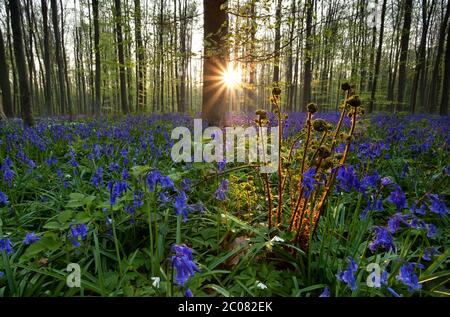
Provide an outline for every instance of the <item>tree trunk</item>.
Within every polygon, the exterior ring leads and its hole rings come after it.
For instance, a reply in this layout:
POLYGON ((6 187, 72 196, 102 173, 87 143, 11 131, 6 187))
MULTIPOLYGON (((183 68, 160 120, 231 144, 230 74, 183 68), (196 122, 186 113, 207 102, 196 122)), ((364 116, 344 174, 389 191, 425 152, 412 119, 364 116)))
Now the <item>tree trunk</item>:
POLYGON ((407 74, 407 66, 409 45, 410 33, 412 16, 412 12, 413 0, 405 0, 404 7, 404 21, 401 38, 400 49, 399 75, 398 78, 398 92, 396 110, 403 110, 403 105, 406 86, 407 74))
POLYGON ((442 56, 444 52, 445 40, 447 32, 446 31, 448 27, 448 23, 450 14, 450 1, 447 1, 447 6, 444 18, 440 26, 438 45, 436 56, 434 63, 430 85, 428 101, 429 109, 428 108, 429 113, 433 113, 436 111, 438 102, 438 81, 442 59, 442 56))
POLYGON ((2 96, 3 106, 4 115, 9 118, 13 117, 13 104, 10 87, 9 74, 8 66, 6 62, 6 58, 5 47, 2 32, 0 28, 0 87, 2 92, 2 96))
POLYGON ((223 75, 223 71, 227 69, 228 57, 227 37, 228 33, 228 18, 226 10, 227 0, 203 0, 204 10, 204 64, 203 62, 202 118, 207 120, 210 125, 226 125, 226 108, 227 104, 226 99, 227 95, 227 91, 222 79, 223 75))
POLYGON ((43 22, 43 45, 44 53, 43 51, 44 61, 44 71, 45 73, 44 88, 45 104, 46 114, 50 116, 52 115, 52 100, 51 79, 51 75, 50 52, 49 28, 48 21, 48 11, 47 0, 41 0, 41 7, 43 22))
POLYGON ((419 85, 420 76, 424 76, 425 67, 424 66, 426 55, 426 43, 428 31, 429 23, 433 9, 434 5, 434 0, 431 6, 429 14, 427 14, 427 0, 422 0, 422 32, 419 46, 418 50, 416 63, 414 75, 411 92, 410 109, 411 114, 416 112, 417 96, 419 85))
POLYGON ((99 20, 99 0, 93 0, 92 3, 93 14, 94 32, 94 41, 95 63, 95 95, 94 110, 94 114, 97 116, 101 114, 101 62, 99 42, 100 41, 99 20))
POLYGON ((58 82, 59 88, 60 105, 61 113, 64 114, 66 110, 66 91, 65 86, 64 67, 62 57, 61 46, 61 42, 59 29, 58 16, 58 9, 57 5, 56 0, 51 0, 52 20, 54 37, 55 41, 55 51, 57 67, 58 82))
MULTIPOLYGON (((450 89, 450 35, 448 31, 447 38, 446 52, 445 59, 444 76, 442 89, 442 93, 440 107, 440 115, 444 115, 443 116, 448 114, 449 95, 450 89)), ((450 27, 449 30, 450 32, 450 27)))
POLYGON ((278 0, 278 1, 276 9, 276 18, 274 46, 274 62, 273 77, 272 81, 275 86, 278 86, 280 77, 280 56, 281 40, 282 8, 282 0, 278 0))
POLYGON ((9 4, 11 19, 11 25, 13 36, 13 40, 14 52, 19 80, 20 97, 19 95, 21 111, 23 120, 25 126, 34 126, 34 120, 32 114, 32 109, 30 92, 28 76, 25 57, 21 21, 21 10, 19 1, 10 0, 9 4))
POLYGON ((124 47, 122 29, 122 21, 121 4, 121 0, 114 0, 115 6, 114 6, 116 34, 117 46, 117 52, 119 67, 120 96, 121 106, 122 111, 125 115, 129 112, 127 95, 126 70, 125 60, 124 53, 124 47))
POLYGON ((306 41, 304 55, 304 64, 303 93, 302 108, 305 113, 306 111, 307 103, 311 102, 311 93, 312 71, 312 35, 312 28, 313 12, 314 0, 307 0, 305 4, 306 18, 306 33, 305 31, 306 41))
POLYGON ((377 83, 380 70, 381 59, 383 43, 384 32, 385 18, 387 2, 387 0, 383 0, 381 12, 381 23, 380 30, 379 39, 376 58, 375 64, 375 68, 371 88, 371 100, 369 106, 368 112, 370 113, 374 111, 374 107, 375 97, 377 87, 377 83))

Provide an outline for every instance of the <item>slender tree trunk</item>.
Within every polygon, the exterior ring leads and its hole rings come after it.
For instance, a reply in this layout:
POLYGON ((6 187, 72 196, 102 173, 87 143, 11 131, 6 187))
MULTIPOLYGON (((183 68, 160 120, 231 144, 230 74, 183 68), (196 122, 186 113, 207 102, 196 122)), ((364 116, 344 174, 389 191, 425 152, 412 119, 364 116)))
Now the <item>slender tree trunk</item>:
POLYGON ((398 92, 396 110, 403 110, 403 105, 405 92, 406 88, 407 72, 407 66, 409 45, 410 33, 412 16, 412 12, 413 0, 405 0, 404 5, 404 21, 401 38, 400 49, 399 76, 398 74, 398 92))
POLYGON ((51 0, 52 22, 53 26, 53 30, 55 42, 55 52, 57 68, 58 86, 59 84, 60 110, 63 115, 66 110, 66 94, 64 72, 64 68, 61 49, 61 42, 59 29, 58 16, 58 9, 56 0, 51 0))
POLYGON ((274 62, 273 77, 272 81, 275 86, 278 86, 280 77, 280 61, 281 35, 282 13, 282 0, 278 0, 277 4, 275 17, 276 20, 274 46, 274 62))
POLYGON ((32 108, 28 76, 25 57, 23 39, 22 33, 21 10, 19 1, 10 0, 9 4, 11 19, 11 25, 13 36, 14 53, 15 57, 19 80, 20 98, 20 104, 23 121, 25 126, 34 126, 34 120, 32 114, 32 108))
POLYGON ((116 35, 117 45, 117 52, 119 67, 120 96, 121 106, 122 112, 126 115, 129 111, 127 93, 126 70, 124 51, 123 35, 122 30, 122 26, 123 24, 122 19, 121 4, 121 0, 114 0, 115 6, 114 5, 116 35))
MULTIPOLYGON (((449 96, 450 90, 450 35, 448 31, 447 37, 446 52, 445 57, 444 76, 442 88, 442 93, 440 107, 440 115, 447 115, 448 113, 449 96)), ((449 30, 450 32, 450 27, 449 30)))
POLYGON ((226 99, 227 91, 222 81, 223 71, 227 68, 228 58, 227 38, 228 30, 228 18, 226 10, 227 0, 203 0, 204 10, 204 44, 205 49, 204 53, 203 74, 203 86, 202 117, 208 121, 210 125, 226 125, 226 108, 227 104, 226 99))
POLYGON ((448 24, 450 13, 450 1, 447 1, 447 6, 445 14, 442 22, 440 26, 438 45, 436 56, 431 77, 428 101, 429 108, 428 109, 429 113, 434 113, 438 107, 437 108, 438 102, 438 81, 442 60, 442 56, 444 52, 445 40, 447 32, 445 31, 450 27, 448 24))
POLYGON ((312 26, 314 7, 314 0, 307 0, 305 4, 306 18, 306 33, 305 31, 306 41, 304 55, 304 65, 303 92, 302 109, 306 112, 307 103, 311 102, 311 93, 312 71, 312 34, 312 26))
POLYGON ((424 65, 426 57, 426 44, 428 29, 432 11, 434 6, 434 0, 432 3, 429 14, 427 14, 427 0, 422 0, 422 32, 419 46, 418 50, 416 63, 414 75, 411 92, 410 108, 410 112, 416 113, 417 95, 419 85, 419 81, 421 76, 425 76, 425 65, 424 65))
POLYGON ((99 42, 100 41, 99 20, 99 0, 93 0, 92 3, 93 14, 94 32, 94 37, 95 71, 95 99, 94 112, 96 116, 100 115, 101 111, 101 62, 99 42))
POLYGON ((50 52, 50 41, 49 36, 48 13, 48 9, 47 0, 41 0, 41 7, 43 22, 43 45, 44 67, 45 77, 44 84, 44 88, 45 104, 46 114, 51 116, 53 114, 52 109, 52 100, 51 79, 51 75, 50 52))
POLYGON ((9 73, 8 66, 6 62, 6 58, 5 47, 2 32, 0 28, 0 87, 2 92, 2 96, 3 106, 4 115, 9 118, 13 117, 13 103, 11 93, 9 77, 9 73))
POLYGON ((386 13, 387 0, 383 0, 381 12, 381 23, 380 30, 379 39, 376 58, 375 64, 375 68, 371 88, 371 100, 369 106, 368 112, 370 113, 374 111, 374 107, 375 97, 377 87, 377 83, 380 70, 381 59, 382 55, 382 51, 384 36, 385 15, 386 13))

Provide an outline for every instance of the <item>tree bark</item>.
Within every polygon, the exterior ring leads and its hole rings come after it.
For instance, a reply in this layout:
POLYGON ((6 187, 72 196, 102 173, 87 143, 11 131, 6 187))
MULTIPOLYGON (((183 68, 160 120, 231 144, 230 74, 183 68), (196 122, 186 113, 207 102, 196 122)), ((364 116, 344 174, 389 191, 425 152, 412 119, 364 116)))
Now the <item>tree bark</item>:
POLYGON ((307 103, 311 102, 311 92, 312 70, 312 28, 313 12, 314 0, 307 0, 305 4, 306 18, 306 22, 305 31, 306 41, 304 55, 304 62, 303 93, 302 108, 305 113, 306 111, 307 103))
POLYGON ((20 97, 19 95, 22 118, 25 126, 34 126, 34 120, 32 114, 32 108, 29 84, 28 75, 26 64, 24 49, 22 30, 20 1, 10 0, 9 4, 11 19, 11 25, 13 36, 13 40, 14 52, 19 80, 20 97))
POLYGON ((114 0, 115 6, 114 6, 116 34, 117 46, 117 52, 119 67, 120 96, 121 106, 122 112, 126 115, 129 111, 127 95, 126 70, 125 60, 124 53, 124 48, 122 28, 121 0, 114 0))
POLYGON ((440 115, 444 115, 443 116, 448 114, 449 95, 450 89, 450 33, 450 28, 449 26, 449 31, 447 35, 446 53, 445 57, 444 76, 442 88, 442 93, 440 107, 440 115))
POLYGON ((381 12, 381 23, 380 30, 379 39, 376 58, 375 64, 375 68, 371 88, 371 100, 369 106, 368 112, 370 113, 374 111, 374 107, 375 97, 377 87, 377 83, 380 70, 381 59, 383 43, 384 32, 385 18, 387 2, 387 0, 383 0, 381 12))
POLYGON ((3 106, 4 115, 9 118, 13 117, 13 103, 12 99, 11 92, 9 77, 9 73, 8 66, 6 62, 6 58, 5 47, 2 32, 0 28, 0 87, 2 92, 2 96, 3 106))
POLYGON ((99 19, 99 0, 93 0, 92 3, 93 14, 94 32, 94 37, 95 71, 95 93, 94 110, 94 114, 97 116, 101 114, 101 62, 99 42, 100 42, 99 19))
POLYGON ((273 77, 272 82, 273 80, 273 85, 278 86, 280 77, 280 56, 281 40, 282 8, 282 0, 278 0, 277 6, 276 9, 276 15, 275 13, 276 18, 274 46, 274 62, 273 77))
POLYGON ((403 105, 406 86, 407 74, 407 66, 409 45, 410 33, 412 17, 412 12, 413 0, 405 0, 404 7, 404 21, 401 38, 400 49, 399 75, 398 78, 398 92, 396 110, 403 110, 403 105))
POLYGON ((223 82, 223 71, 227 69, 228 57, 227 37, 228 33, 228 18, 226 10, 227 0, 203 0, 204 10, 204 52, 202 102, 202 118, 208 121, 210 125, 226 125, 226 119, 227 101, 226 103, 227 90, 223 82))
POLYGON ((450 1, 447 1, 447 6, 445 14, 442 22, 440 26, 439 35, 438 46, 436 56, 434 63, 430 85, 428 101, 429 106, 428 111, 430 113, 434 113, 438 107, 437 108, 438 102, 438 80, 440 72, 440 69, 442 61, 442 56, 444 52, 445 40, 447 32, 446 31, 448 27, 448 23, 450 14, 450 1))

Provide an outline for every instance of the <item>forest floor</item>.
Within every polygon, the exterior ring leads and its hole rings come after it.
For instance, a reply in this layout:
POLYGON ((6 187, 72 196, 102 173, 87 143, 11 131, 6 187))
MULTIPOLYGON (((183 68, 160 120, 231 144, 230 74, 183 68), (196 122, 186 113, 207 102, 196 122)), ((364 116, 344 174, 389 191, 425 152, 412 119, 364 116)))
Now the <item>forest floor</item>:
MULTIPOLYGON (((380 114, 358 118, 354 132, 351 120, 346 117, 339 135, 334 136, 340 117, 339 113, 316 114, 308 127, 306 114, 292 113, 283 123, 282 147, 284 185, 281 208, 277 173, 264 174, 257 168, 241 163, 173 163, 171 150, 176 140, 171 139, 172 128, 185 126, 192 128, 193 118, 182 115, 147 115, 96 119, 80 119, 70 123, 60 120, 39 120, 35 127, 24 129, 19 120, 0 124, 0 296, 90 296, 373 296, 448 296, 450 241, 448 211, 450 160, 450 117, 441 117, 380 114), (80 288, 69 286, 67 268, 71 262, 80 268, 80 288)), ((254 116, 235 116, 231 120, 237 125, 254 125, 254 116)), ((275 127, 276 116, 269 114, 266 123, 275 127)))

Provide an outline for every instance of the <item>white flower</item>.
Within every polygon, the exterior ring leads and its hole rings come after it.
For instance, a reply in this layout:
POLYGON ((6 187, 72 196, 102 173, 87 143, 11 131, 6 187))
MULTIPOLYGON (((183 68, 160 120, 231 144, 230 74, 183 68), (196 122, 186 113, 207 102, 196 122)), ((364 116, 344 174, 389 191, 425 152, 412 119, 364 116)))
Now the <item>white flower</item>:
POLYGON ((274 236, 271 240, 271 242, 279 242, 281 243, 285 241, 285 240, 281 238, 278 236, 274 236))
POLYGON ((157 288, 159 288, 160 282, 160 277, 151 277, 152 282, 153 281, 152 285, 157 288))
POLYGON ((257 283, 256 287, 263 290, 268 288, 267 287, 267 286, 261 282, 257 281, 257 283))

